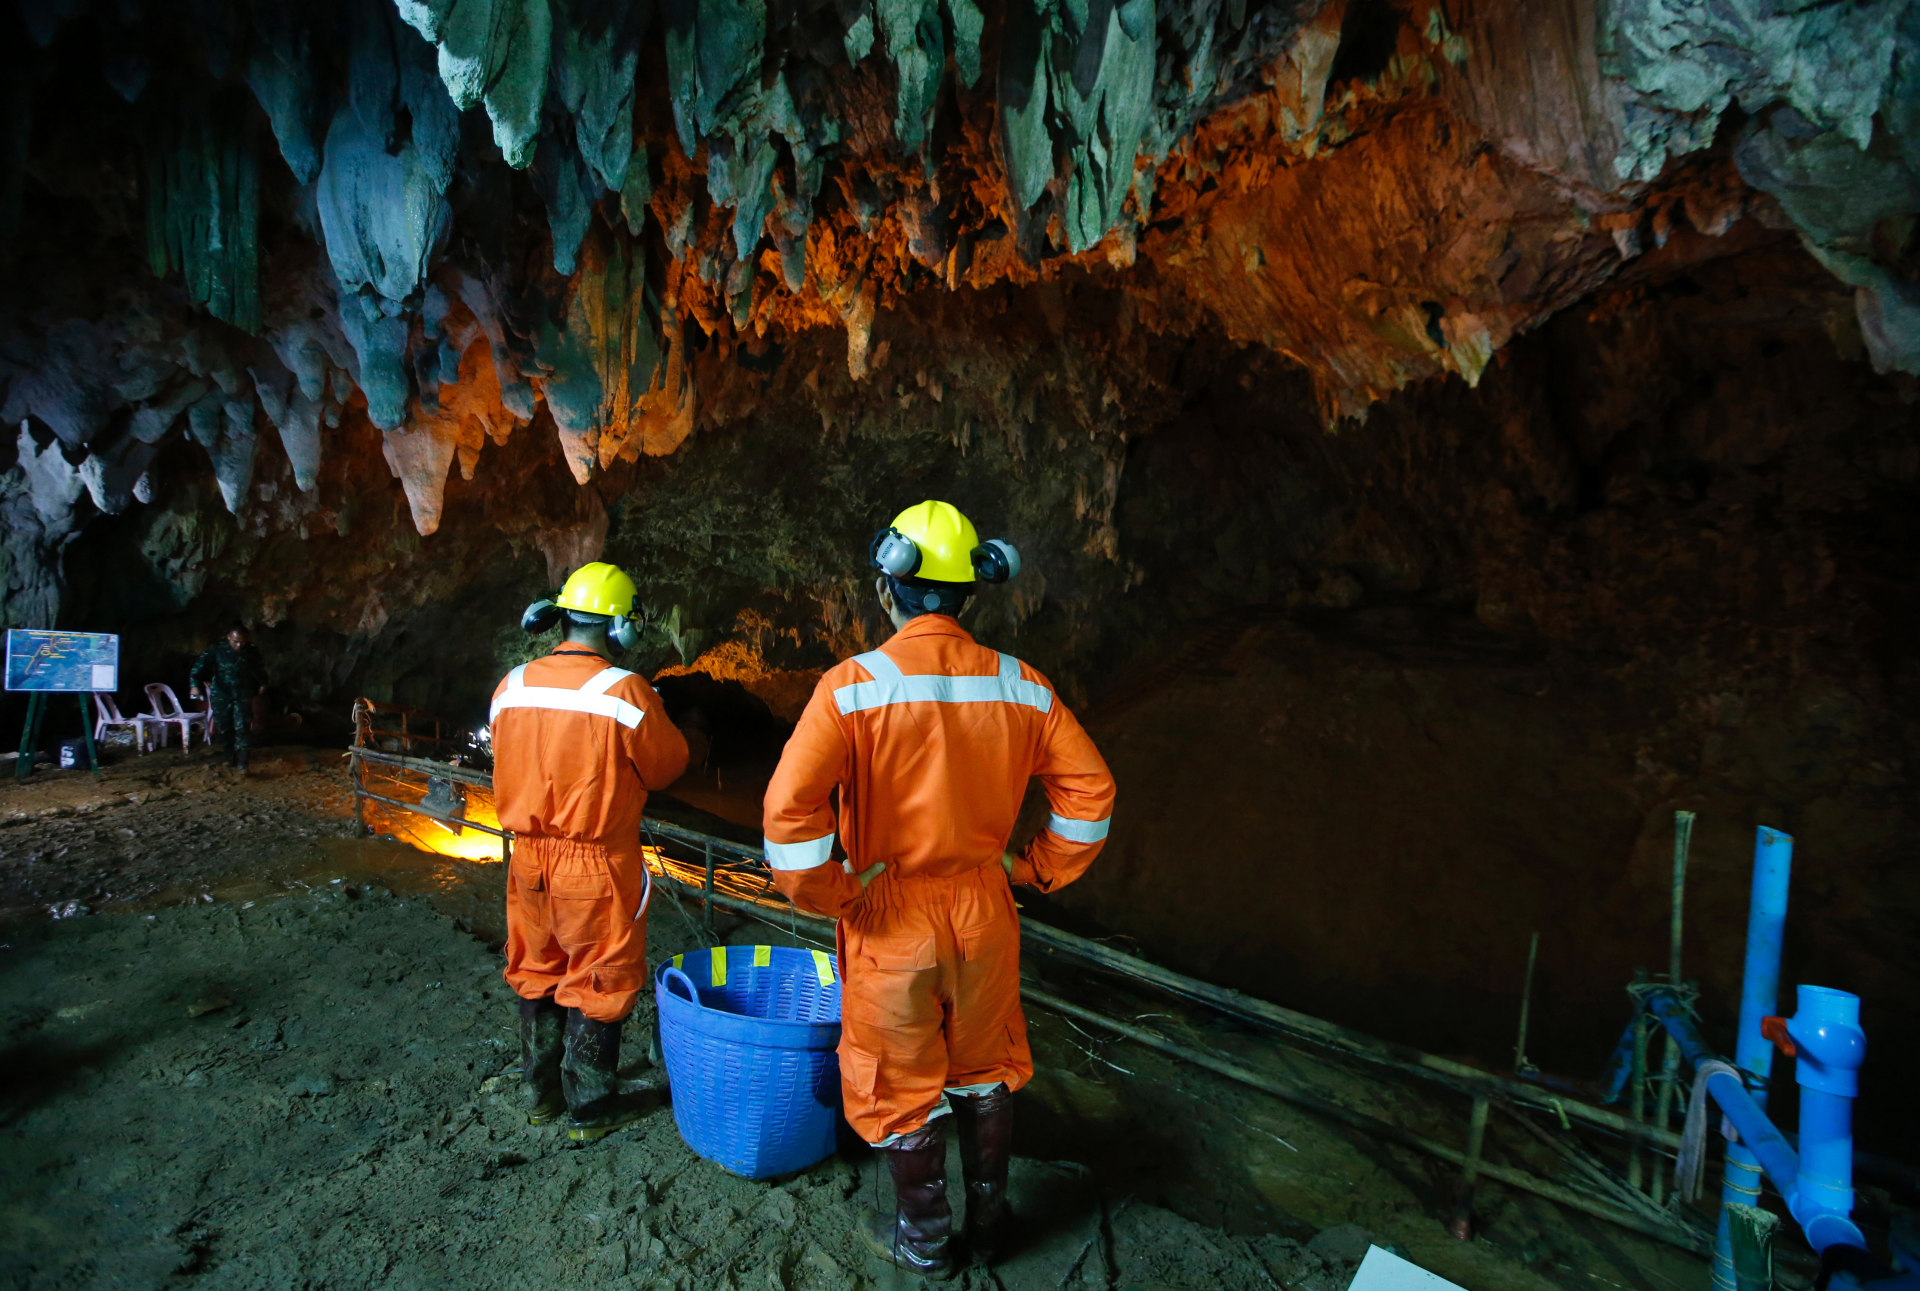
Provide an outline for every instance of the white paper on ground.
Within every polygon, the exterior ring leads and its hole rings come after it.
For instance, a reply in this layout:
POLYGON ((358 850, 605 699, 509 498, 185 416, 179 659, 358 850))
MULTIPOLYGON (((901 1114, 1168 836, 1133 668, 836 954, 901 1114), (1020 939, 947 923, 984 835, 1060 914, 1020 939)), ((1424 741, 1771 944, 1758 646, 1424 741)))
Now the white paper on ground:
POLYGON ((1377 1246, 1370 1246, 1347 1291, 1463 1291, 1458 1286, 1427 1271, 1412 1263, 1377 1246))

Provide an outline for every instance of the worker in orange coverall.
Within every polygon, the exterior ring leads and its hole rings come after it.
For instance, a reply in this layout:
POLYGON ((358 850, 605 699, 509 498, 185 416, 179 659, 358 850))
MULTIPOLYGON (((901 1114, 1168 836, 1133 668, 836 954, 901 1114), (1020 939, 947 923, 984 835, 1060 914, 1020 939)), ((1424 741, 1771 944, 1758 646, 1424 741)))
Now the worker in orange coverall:
POLYGON ((1104 846, 1115 792, 1111 774, 1087 735, 1042 675, 1014 658, 977 644, 956 619, 979 582, 1002 583, 1019 571, 1018 553, 1002 540, 981 544, 972 524, 952 506, 930 500, 904 511, 871 545, 878 600, 898 631, 879 649, 840 663, 823 676, 785 749, 764 801, 765 848, 777 888, 803 910, 837 918, 844 1023, 839 1053, 846 1120, 861 1137, 884 1152, 899 1199, 893 1216, 868 1216, 860 1235, 879 1257, 929 1278, 950 1278, 958 1267, 945 1179, 945 1128, 950 1115, 960 1142, 966 1197, 964 1244, 976 1260, 991 1264, 1006 1229, 1012 1094, 1033 1072, 1019 995, 1019 923, 1010 882, 1050 892, 1076 879, 1104 846), (1040 776, 1052 813, 1047 827, 1017 858, 1005 850, 1031 776, 1040 776), (833 864, 838 790, 837 831, 848 860, 833 864))
POLYGON ((610 664, 612 650, 630 648, 637 637, 634 581, 613 565, 593 563, 574 572, 556 600, 536 602, 524 614, 521 626, 535 633, 563 625, 563 640, 549 655, 513 669, 495 690, 490 713, 498 821, 515 836, 507 880, 506 979, 519 997, 522 1100, 534 1125, 568 1115, 570 1139, 595 1140, 639 1118, 649 1104, 617 1078, 622 1027, 645 988, 647 874, 640 845, 640 821, 649 790, 663 789, 681 774, 688 760, 688 746, 645 679, 610 664))

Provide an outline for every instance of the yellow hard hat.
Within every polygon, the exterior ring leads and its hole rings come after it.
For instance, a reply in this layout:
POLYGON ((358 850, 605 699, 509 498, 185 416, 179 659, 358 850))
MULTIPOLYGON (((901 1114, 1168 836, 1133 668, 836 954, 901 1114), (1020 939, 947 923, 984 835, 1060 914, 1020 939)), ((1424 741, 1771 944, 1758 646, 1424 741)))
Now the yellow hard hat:
POLYGON ((635 582, 618 567, 607 563, 595 562, 580 567, 567 580, 554 604, 561 608, 625 619, 632 614, 637 591, 635 582))
POLYGON ((894 576, 932 582, 970 584, 976 576, 972 552, 980 545, 975 527, 957 508, 946 502, 928 500, 908 508, 897 515, 889 528, 876 536, 871 555, 875 566, 894 576))

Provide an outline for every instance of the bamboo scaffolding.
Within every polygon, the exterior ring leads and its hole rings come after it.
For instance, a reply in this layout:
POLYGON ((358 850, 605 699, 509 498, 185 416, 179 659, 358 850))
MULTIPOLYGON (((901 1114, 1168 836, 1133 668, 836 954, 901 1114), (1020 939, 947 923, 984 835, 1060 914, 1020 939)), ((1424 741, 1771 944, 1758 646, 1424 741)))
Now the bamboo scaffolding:
MULTIPOLYGON (((1460 1194, 1463 1215, 1477 1178, 1490 1179, 1699 1254, 1710 1250, 1709 1237, 1652 1209, 1637 1190, 1638 1206, 1618 1194, 1630 1191, 1588 1160, 1570 1158, 1589 1178, 1598 1175, 1608 1195, 1596 1195, 1485 1160, 1482 1150, 1490 1107, 1531 1106, 1626 1136, 1639 1144, 1677 1149, 1680 1136, 1533 1085, 1380 1039, 1169 970, 1095 941, 1022 917, 1022 938, 1045 954, 1075 960, 1324 1049, 1467 1095, 1472 1101, 1465 1149, 1451 1147, 1381 1118, 1342 1105, 1300 1085, 1088 1009, 1023 982, 1021 995, 1034 1003, 1357 1129, 1462 1167, 1460 1194)), ((782 928, 774 917, 784 913, 786 928, 798 941, 803 924, 820 944, 833 945, 832 921, 803 914, 768 890, 749 897, 716 889, 715 857, 732 857, 732 865, 765 866, 762 849, 653 819, 646 830, 701 853, 700 882, 672 873, 656 839, 655 875, 700 904, 708 921, 715 906, 782 928)), ((447 816, 367 790, 358 772, 361 761, 394 766, 408 772, 491 788, 491 776, 467 768, 355 746, 351 751, 357 815, 362 798, 501 836, 504 856, 511 834, 447 816)), ((1573 1149, 1556 1144, 1565 1156, 1573 1149)))
MULTIPOLYGON (((1543 1179, 1523 1170, 1489 1163, 1471 1146, 1473 1118, 1485 1125, 1484 1114, 1477 1111, 1469 1123, 1469 1150, 1457 1149, 1327 1099, 1298 1084, 1262 1073, 1215 1054, 1174 1042, 1158 1034, 1073 1003, 1023 982, 1022 997, 1062 1016, 1097 1026, 1121 1037, 1324 1116, 1355 1129, 1390 1140, 1465 1169, 1471 1160, 1474 1175, 1536 1195, 1698 1254, 1710 1254, 1711 1237, 1666 1221, 1635 1213, 1599 1197, 1543 1179)), ((770 906, 716 893, 712 903, 783 930, 770 906)), ((795 912, 794 919, 816 934, 820 945, 833 945, 832 921, 795 912)), ((668 874, 665 879, 694 899, 705 897, 700 888, 668 874)))
MULTIPOLYGON (((1322 1047, 1471 1095, 1486 1093, 1577 1119, 1628 1138, 1677 1152, 1681 1137, 1663 1127, 1642 1123, 1536 1084, 1507 1077, 1366 1034, 1226 988, 1203 982, 1083 937, 1022 916, 1022 939, 1051 954, 1074 958, 1169 993, 1205 1004, 1222 1013, 1300 1038, 1322 1047)), ((657 835, 764 866, 763 849, 650 818, 646 827, 657 835)), ((490 776, 421 759, 404 759, 410 768, 437 775, 447 771, 465 772, 471 782, 491 786, 490 776)), ((784 899, 771 896, 759 906, 786 911, 792 909, 784 899)), ((735 908, 716 891, 713 904, 735 908)), ((381 760, 394 760, 395 755, 381 755, 381 760)))

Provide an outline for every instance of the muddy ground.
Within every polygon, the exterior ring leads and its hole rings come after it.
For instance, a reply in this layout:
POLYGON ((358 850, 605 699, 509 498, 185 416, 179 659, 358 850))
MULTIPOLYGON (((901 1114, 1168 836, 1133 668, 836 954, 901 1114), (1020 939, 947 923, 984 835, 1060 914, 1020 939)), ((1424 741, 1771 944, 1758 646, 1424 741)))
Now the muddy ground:
MULTIPOLYGON (((864 1255, 851 1233, 863 1207, 891 1203, 872 1156, 856 1151, 781 1180, 738 1180, 686 1150, 665 1106, 634 1131, 575 1149, 556 1128, 533 1129, 504 1103, 497 1076, 513 1050, 512 1011, 495 950, 502 870, 354 837, 337 753, 265 749, 244 781, 178 753, 126 759, 102 777, 40 771, 26 786, 0 783, 0 1015, 0 1288, 167 1287, 893 1287, 916 1283, 864 1255)), ((1088 1034, 1058 1016, 1030 1009, 1038 1076, 1020 1098, 1014 1198, 1026 1241, 998 1268, 964 1273, 962 1287, 1253 1288, 1341 1291, 1369 1241, 1387 1245, 1467 1288, 1704 1288, 1705 1263, 1672 1248, 1483 1183, 1474 1241, 1447 1235, 1452 1171, 1159 1055, 1088 1034)), ((1037 966, 1049 987, 1299 1077, 1312 1062, 1186 1016, 1177 1007, 1037 966)), ((722 920, 710 935, 685 905, 661 900, 649 925, 656 957, 714 942, 789 941, 759 921, 722 920)), ((1421 1119, 1403 1091, 1354 1089, 1356 1100, 1421 1119)), ((1525 1152, 1495 1130, 1495 1154, 1525 1152)))

